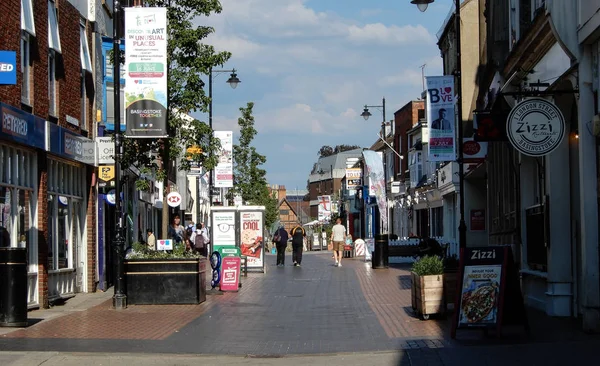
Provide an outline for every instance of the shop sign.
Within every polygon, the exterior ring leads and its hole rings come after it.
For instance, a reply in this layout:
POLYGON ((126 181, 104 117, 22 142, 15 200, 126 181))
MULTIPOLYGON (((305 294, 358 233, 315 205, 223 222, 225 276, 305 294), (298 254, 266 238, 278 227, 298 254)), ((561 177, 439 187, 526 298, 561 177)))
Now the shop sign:
POLYGON ((59 156, 91 165, 96 165, 96 147, 94 141, 74 133, 51 122, 47 122, 48 130, 49 147, 48 151, 59 156))
POLYGON ((354 190, 362 186, 362 169, 360 168, 347 168, 346 171, 346 185, 348 190, 354 190))
POLYGON ((106 182, 113 180, 115 176, 115 169, 114 165, 103 165, 99 166, 99 176, 100 180, 102 180, 106 182))
POLYGON ((167 204, 171 207, 177 207, 181 204, 182 200, 182 199, 181 195, 177 192, 170 192, 167 196, 167 204))
POLYGON ((239 287, 239 281, 241 262, 241 258, 238 256, 223 256, 221 264, 221 272, 220 291, 238 291, 239 287))
POLYGON ((535 157, 544 156, 552 152, 559 146, 563 139, 565 134, 565 119, 558 107, 553 103, 541 98, 531 98, 518 103, 511 111, 507 119, 506 130, 508 138, 513 147, 523 154, 535 157))
POLYGON ((96 137, 96 152, 97 156, 98 164, 114 164, 115 145, 112 137, 96 137))
POLYGON ((16 55, 16 51, 0 51, 0 85, 16 85, 17 78, 16 55))
POLYGON ((162 240, 157 240, 157 250, 165 251, 168 250, 173 250, 173 240, 171 239, 163 239, 165 240, 160 239, 162 240))
POLYGON ((0 102, 0 118, 1 122, 0 129, 0 137, 30 146, 42 149, 46 148, 45 139, 45 120, 6 104, 0 102))

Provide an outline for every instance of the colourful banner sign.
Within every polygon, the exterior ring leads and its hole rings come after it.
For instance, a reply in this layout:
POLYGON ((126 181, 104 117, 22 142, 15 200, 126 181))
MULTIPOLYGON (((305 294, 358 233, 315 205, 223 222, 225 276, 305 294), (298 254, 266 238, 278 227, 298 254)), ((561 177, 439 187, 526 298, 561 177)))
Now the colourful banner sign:
POLYGON ((317 198, 319 203, 318 204, 318 220, 321 221, 325 221, 330 219, 332 210, 331 203, 331 197, 329 196, 318 196, 317 198))
POLYGON ((220 291, 238 291, 239 287, 239 283, 241 262, 241 258, 238 256, 223 256, 221 264, 221 272, 220 291))
POLYGON ((429 152, 428 161, 456 161, 456 156, 455 113, 454 80, 454 76, 435 76, 431 77, 426 77, 427 89, 427 119, 429 130, 429 152))
POLYGON ((125 101, 126 137, 141 138, 159 138, 168 136, 167 129, 167 18, 166 7, 125 7, 125 101))
POLYGON ((240 211, 240 242, 241 254, 247 256, 247 264, 248 268, 263 268, 264 262, 264 240, 263 236, 264 228, 263 212, 259 211, 251 212, 253 211, 240 211))
POLYGON ((0 51, 0 85, 15 85, 17 81, 16 51, 0 51))
POLYGON ((370 150, 364 150, 363 154, 367 168, 367 172, 370 182, 369 192, 375 195, 377 202, 382 223, 382 228, 388 228, 387 204, 385 178, 382 159, 381 155, 374 151, 370 150))
POLYGON ((362 186, 362 169, 360 168, 350 168, 346 169, 346 188, 349 190, 354 190, 362 186))
POLYGON ((233 135, 232 131, 214 131, 214 136, 220 140, 221 146, 221 151, 219 152, 217 165, 214 170, 214 187, 220 187, 229 188, 233 187, 233 135))

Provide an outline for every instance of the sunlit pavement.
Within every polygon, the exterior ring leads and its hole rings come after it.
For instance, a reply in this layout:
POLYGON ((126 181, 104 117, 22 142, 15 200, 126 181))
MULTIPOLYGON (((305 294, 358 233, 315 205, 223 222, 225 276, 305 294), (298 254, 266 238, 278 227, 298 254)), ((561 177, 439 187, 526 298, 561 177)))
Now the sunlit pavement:
POLYGON ((293 267, 289 253, 284 268, 275 267, 275 256, 268 255, 266 274, 253 273, 242 279, 243 287, 239 292, 209 297, 206 303, 198 305, 148 306, 130 306, 121 312, 111 308, 110 294, 80 295, 71 301, 79 305, 72 312, 68 301, 62 315, 58 306, 50 310, 30 312, 29 317, 33 324, 27 328, 0 332, 0 350, 18 353, 0 353, 0 365, 106 365, 110 364, 145 365, 180 365, 213 363, 217 358, 220 364, 285 365, 325 364, 330 365, 494 365, 502 363, 537 365, 559 365, 562 360, 586 359, 600 344, 598 337, 582 335, 570 321, 531 317, 533 336, 526 339, 518 335, 501 341, 484 336, 478 332, 461 332, 456 342, 449 339, 449 320, 441 318, 423 321, 415 317, 410 306, 410 279, 407 267, 374 270, 360 259, 345 259, 341 268, 334 267, 330 253, 305 253, 301 268, 293 267), (563 352, 570 355, 568 359, 561 359, 563 352))

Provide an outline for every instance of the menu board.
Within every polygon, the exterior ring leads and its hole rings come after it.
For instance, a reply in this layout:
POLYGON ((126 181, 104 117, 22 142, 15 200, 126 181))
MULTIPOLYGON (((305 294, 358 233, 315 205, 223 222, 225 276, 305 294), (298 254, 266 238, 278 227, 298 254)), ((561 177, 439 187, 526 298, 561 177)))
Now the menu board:
POLYGON ((499 337, 502 325, 511 324, 522 324, 529 331, 520 285, 518 271, 513 260, 512 251, 509 246, 489 246, 487 247, 474 247, 462 249, 460 258, 458 296, 456 296, 455 311, 450 337, 455 338, 457 329, 465 328, 478 329, 484 329, 495 328, 499 337))

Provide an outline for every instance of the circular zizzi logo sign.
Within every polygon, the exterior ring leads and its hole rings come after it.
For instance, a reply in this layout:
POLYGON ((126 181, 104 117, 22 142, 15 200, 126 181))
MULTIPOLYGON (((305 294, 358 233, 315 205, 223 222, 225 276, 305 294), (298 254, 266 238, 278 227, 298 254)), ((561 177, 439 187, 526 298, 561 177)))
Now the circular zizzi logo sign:
POLYGON ((556 105, 544 99, 538 98, 531 98, 518 103, 511 111, 507 120, 507 135, 509 140, 515 149, 526 155, 537 157, 547 155, 557 148, 562 141, 565 134, 565 120, 561 112, 556 105))

